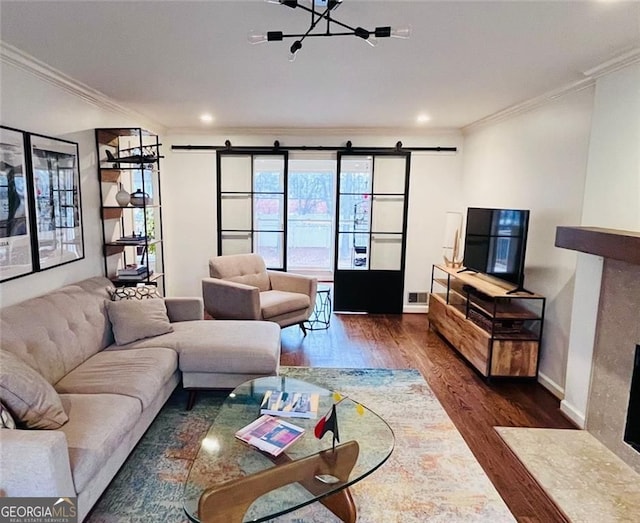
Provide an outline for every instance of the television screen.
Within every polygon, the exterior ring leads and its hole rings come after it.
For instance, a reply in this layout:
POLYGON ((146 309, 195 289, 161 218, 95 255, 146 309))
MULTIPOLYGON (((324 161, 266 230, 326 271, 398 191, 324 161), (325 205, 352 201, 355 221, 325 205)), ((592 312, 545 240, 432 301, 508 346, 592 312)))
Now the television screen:
POLYGON ((494 276, 521 286, 523 282, 524 259, 525 255, 529 216, 529 210, 475 208, 467 208, 467 218, 463 265, 468 269, 494 276))

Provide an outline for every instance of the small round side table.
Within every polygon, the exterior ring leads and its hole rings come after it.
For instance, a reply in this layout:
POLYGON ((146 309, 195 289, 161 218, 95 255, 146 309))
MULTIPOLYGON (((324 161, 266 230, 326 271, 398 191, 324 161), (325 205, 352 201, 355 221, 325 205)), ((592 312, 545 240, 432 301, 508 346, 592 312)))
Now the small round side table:
POLYGON ((305 328, 309 330, 325 330, 329 328, 330 324, 331 310, 331 286, 322 284, 319 284, 317 288, 316 301, 314 309, 309 320, 305 322, 305 328))

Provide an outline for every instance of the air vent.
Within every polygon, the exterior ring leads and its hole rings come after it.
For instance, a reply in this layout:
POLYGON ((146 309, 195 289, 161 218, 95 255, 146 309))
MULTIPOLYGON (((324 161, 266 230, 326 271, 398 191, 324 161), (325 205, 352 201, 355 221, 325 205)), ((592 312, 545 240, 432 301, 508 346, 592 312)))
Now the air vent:
POLYGON ((408 303, 413 304, 427 304, 428 300, 428 293, 426 292, 409 292, 408 295, 408 303))

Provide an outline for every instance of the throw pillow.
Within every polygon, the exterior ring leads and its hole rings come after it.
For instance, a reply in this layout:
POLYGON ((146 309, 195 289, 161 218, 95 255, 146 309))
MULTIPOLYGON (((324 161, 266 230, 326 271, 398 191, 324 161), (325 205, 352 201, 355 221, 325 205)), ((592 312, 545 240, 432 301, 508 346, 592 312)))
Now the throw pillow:
POLYGON ((1 401, 0 403, 0 418, 1 428, 12 429, 16 428, 15 422, 11 414, 1 401))
POLYGON ((150 285, 140 285, 135 287, 121 287, 115 288, 111 287, 107 289, 110 295, 112 301, 127 300, 131 300, 136 299, 140 300, 154 298, 162 298, 156 286, 150 285))
POLYGON ((58 429, 69 420, 64 410, 60 398, 52 385, 45 380, 42 376, 12 353, 4 350, 0 350, 0 400, 13 414, 20 425, 30 428, 47 429, 58 429))
POLYGON ((171 332, 174 330, 168 318, 166 307, 163 299, 146 299, 144 300, 124 300, 107 302, 108 315, 111 322, 115 339, 117 345, 124 345, 140 339, 152 337, 171 332))

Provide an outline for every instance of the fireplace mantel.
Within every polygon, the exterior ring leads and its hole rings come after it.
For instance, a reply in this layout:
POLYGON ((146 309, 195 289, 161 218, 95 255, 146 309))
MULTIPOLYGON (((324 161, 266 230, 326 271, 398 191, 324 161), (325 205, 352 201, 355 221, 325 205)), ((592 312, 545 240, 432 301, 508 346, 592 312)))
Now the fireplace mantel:
POLYGON ((626 262, 640 266, 640 232, 593 227, 581 227, 559 226, 556 230, 555 246, 626 262))

